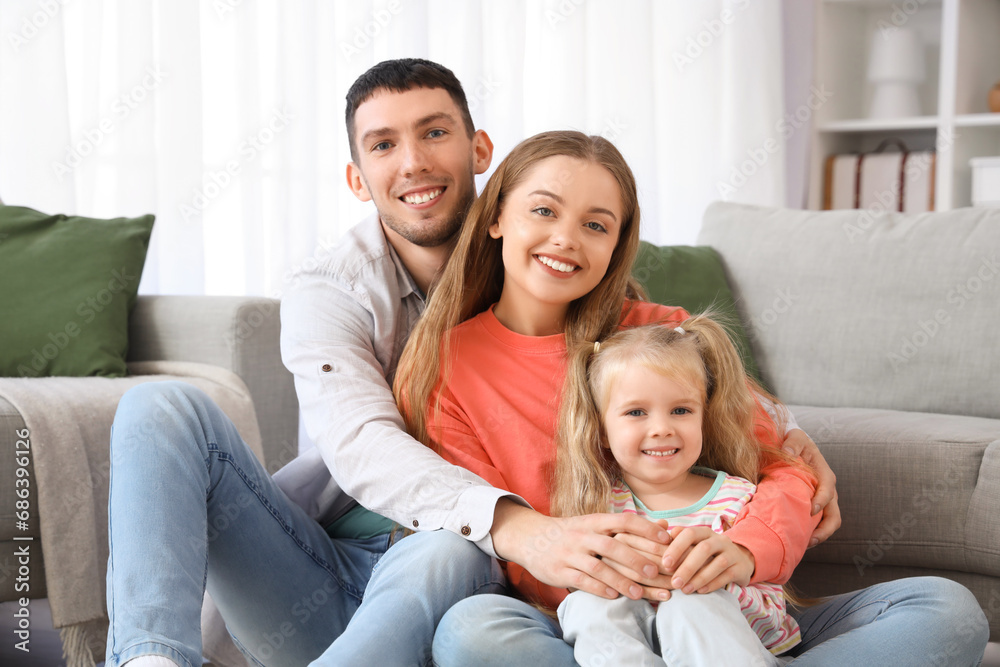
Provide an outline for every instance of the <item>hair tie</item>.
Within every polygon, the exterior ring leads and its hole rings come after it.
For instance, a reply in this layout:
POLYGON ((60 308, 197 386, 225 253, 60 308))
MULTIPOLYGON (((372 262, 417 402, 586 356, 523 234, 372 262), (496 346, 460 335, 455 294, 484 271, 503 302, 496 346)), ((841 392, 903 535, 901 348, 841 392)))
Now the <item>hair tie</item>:
POLYGON ((600 348, 600 342, 595 340, 594 345, 593 354, 595 354, 595 355, 599 352, 600 348))
POLYGON ((686 333, 684 329, 682 327, 678 326, 679 327, 675 327, 674 330, 675 331, 682 335, 686 333))

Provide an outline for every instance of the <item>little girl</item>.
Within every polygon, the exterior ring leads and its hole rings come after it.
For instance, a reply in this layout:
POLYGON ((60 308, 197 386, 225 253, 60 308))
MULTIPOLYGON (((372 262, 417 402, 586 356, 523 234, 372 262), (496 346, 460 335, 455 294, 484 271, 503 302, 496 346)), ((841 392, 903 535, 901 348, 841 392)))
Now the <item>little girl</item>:
MULTIPOLYGON (((623 330, 598 343, 577 345, 571 352, 560 416, 559 444, 553 514, 568 516, 604 511, 639 514, 655 521, 666 520, 674 537, 690 526, 707 526, 720 535, 744 517, 759 478, 759 449, 754 426, 757 404, 753 391, 767 395, 746 376, 737 352, 723 328, 705 315, 690 319, 675 327, 652 325, 623 330)), ((779 654, 800 643, 799 626, 787 613, 781 585, 760 583, 745 587, 733 584, 707 595, 677 591, 657 608, 650 602, 625 598, 607 600, 579 590, 569 595, 557 609, 565 640, 574 646, 575 658, 580 665, 721 664, 777 664, 771 654, 779 654), (691 626, 703 628, 703 632, 692 633, 691 626)))

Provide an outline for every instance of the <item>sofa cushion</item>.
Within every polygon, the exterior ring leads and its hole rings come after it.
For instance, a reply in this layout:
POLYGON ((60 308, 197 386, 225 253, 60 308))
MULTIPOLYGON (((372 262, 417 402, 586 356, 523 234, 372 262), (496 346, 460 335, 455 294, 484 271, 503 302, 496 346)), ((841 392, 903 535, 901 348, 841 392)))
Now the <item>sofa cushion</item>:
POLYGON ((806 552, 807 561, 850 564, 861 578, 872 568, 890 565, 948 569, 1000 576, 1000 515, 995 511, 1000 502, 1000 420, 937 414, 853 408, 789 406, 801 427, 816 441, 837 477, 837 490, 844 523, 828 542, 806 552))
POLYGON ((786 402, 815 406, 880 408, 1000 418, 996 332, 1000 317, 1000 209, 965 209, 916 215, 887 214, 875 220, 868 211, 802 211, 716 203, 707 209, 698 242, 712 246, 721 256, 741 314, 750 331, 754 356, 768 385, 786 402))
POLYGON ((721 260, 712 248, 704 246, 666 246, 658 247, 643 240, 633 268, 633 275, 644 287, 650 300, 665 305, 682 307, 693 314, 711 309, 727 327, 749 373, 759 379, 758 369, 752 354, 749 340, 740 320, 721 260))
POLYGON ((0 375, 18 377, 65 376, 125 376, 129 313, 134 304, 154 219, 152 215, 107 220, 41 213, 30 208, 0 205, 0 310, 7 325, 0 329, 0 375))

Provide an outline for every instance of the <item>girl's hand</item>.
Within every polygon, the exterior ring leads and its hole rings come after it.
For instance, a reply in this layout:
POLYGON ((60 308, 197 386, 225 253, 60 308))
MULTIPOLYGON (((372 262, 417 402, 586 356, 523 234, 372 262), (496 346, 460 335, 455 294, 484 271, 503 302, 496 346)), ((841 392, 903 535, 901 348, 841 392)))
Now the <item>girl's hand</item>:
POLYGON ((611 600, 621 594, 632 599, 639 599, 643 594, 643 587, 637 582, 648 583, 654 580, 658 572, 657 560, 647 558, 620 540, 614 539, 615 535, 627 533, 661 545, 670 539, 663 528, 637 515, 617 514, 600 514, 560 518, 548 517, 505 498, 497 502, 491 534, 495 552, 502 558, 519 564, 541 582, 553 586, 583 590, 611 600), (619 564, 624 571, 642 574, 633 578, 618 571, 619 564))
POLYGON ((837 498, 836 485, 836 477, 815 443, 802 429, 793 429, 786 436, 782 449, 791 456, 799 457, 817 473, 818 485, 813 498, 813 516, 823 511, 823 519, 814 531, 810 539, 810 548, 821 543, 830 537, 841 526, 841 515, 837 498))
MULTIPOLYGON (((662 559, 667 550, 669 543, 659 543, 628 533, 620 533, 614 538, 621 541, 652 561, 662 563, 662 559)), ((664 601, 669 599, 673 587, 670 582, 671 575, 664 572, 661 565, 660 573, 651 581, 646 581, 647 585, 643 585, 643 598, 656 601, 664 601)), ((604 562, 626 576, 634 580, 641 579, 637 573, 631 572, 611 559, 605 558, 604 562)), ((670 527, 666 519, 662 519, 654 522, 666 530, 670 527)))
POLYGON ((722 588, 731 582, 744 586, 748 585, 755 568, 754 558, 748 549, 734 543, 726 535, 716 533, 708 526, 674 528, 670 530, 672 540, 663 559, 664 570, 673 573, 671 584, 674 589, 680 589, 687 593, 708 593, 722 588))

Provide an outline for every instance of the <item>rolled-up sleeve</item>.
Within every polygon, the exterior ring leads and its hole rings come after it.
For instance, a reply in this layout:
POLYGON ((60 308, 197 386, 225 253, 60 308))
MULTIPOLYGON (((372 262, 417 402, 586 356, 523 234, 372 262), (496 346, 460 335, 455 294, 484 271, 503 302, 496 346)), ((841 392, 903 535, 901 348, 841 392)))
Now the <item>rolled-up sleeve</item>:
POLYGON ((282 297, 281 349, 283 361, 293 374, 305 426, 339 487, 365 507, 414 530, 446 529, 478 544, 484 551, 495 556, 489 534, 497 501, 512 494, 493 487, 477 475, 449 463, 406 433, 387 378, 394 372, 394 363, 410 329, 406 316, 379 318, 379 306, 363 302, 379 297, 354 292, 351 287, 326 276, 309 276, 282 297), (378 331, 388 325, 396 331, 378 331))

